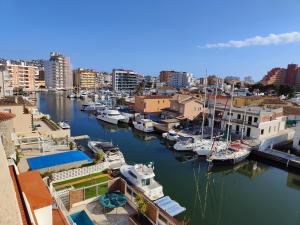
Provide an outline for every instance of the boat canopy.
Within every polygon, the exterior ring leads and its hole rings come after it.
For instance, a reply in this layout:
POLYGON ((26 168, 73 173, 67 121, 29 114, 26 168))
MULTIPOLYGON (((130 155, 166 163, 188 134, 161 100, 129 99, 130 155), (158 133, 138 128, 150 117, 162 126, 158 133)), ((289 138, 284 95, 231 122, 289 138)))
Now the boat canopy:
POLYGON ((166 197, 163 197, 158 200, 157 200, 153 202, 157 205, 169 214, 169 215, 174 216, 175 216, 185 211, 186 209, 187 208, 183 207, 178 203, 170 198, 169 196, 164 196, 166 197))

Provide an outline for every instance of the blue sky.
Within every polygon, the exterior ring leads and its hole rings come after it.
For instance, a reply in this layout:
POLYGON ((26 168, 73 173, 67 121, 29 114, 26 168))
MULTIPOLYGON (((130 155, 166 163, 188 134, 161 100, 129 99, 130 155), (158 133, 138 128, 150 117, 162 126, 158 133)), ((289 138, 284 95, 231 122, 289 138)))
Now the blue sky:
POLYGON ((147 75, 157 75, 160 70, 167 70, 171 69, 191 72, 198 76, 204 75, 206 67, 209 74, 232 75, 240 76, 251 75, 258 81, 270 68, 277 66, 285 66, 289 63, 300 63, 300 43, 299 38, 285 43, 258 45, 252 44, 238 48, 233 46, 206 48, 206 44, 227 43, 231 40, 243 40, 257 36, 265 37, 272 33, 278 35, 293 32, 300 32, 300 0, 294 0, 193 0, 63 0, 0 0, 0 6, 1 10, 0 57, 28 59, 39 58, 48 58, 50 51, 58 51, 71 57, 73 67, 85 67, 100 70, 109 71, 113 68, 124 68, 133 69, 147 75))

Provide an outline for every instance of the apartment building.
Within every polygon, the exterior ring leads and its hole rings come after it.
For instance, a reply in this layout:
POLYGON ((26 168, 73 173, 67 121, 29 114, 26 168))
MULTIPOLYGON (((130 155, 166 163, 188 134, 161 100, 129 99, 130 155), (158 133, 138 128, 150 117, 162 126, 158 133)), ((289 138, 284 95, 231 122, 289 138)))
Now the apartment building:
POLYGON ((50 55, 50 59, 44 63, 45 73, 45 83, 48 89, 51 90, 65 90, 72 89, 73 87, 73 79, 71 62, 69 57, 66 57, 59 53, 55 52, 51 52, 50 55))
POLYGON ((97 72, 96 77, 96 86, 100 88, 110 86, 112 85, 112 75, 110 73, 104 72, 97 72))
POLYGON ((171 118, 184 119, 193 120, 200 115, 203 111, 204 110, 203 105, 201 98, 198 98, 194 96, 190 95, 178 94, 176 94, 171 98, 170 103, 170 108, 168 109, 163 110, 163 113, 162 113, 165 118, 171 118))
POLYGON ((177 88, 184 88, 192 86, 193 82, 193 74, 191 73, 183 72, 179 72, 173 71, 173 75, 171 77, 168 82, 168 85, 177 88))
POLYGON ((9 78, 11 79, 11 84, 13 88, 21 88, 25 91, 35 91, 36 87, 35 84, 35 80, 37 80, 39 76, 39 71, 38 67, 30 65, 27 64, 27 62, 21 61, 16 61, 12 62, 8 59, 5 66, 9 74, 9 78))
POLYGON ((168 83, 175 72, 176 71, 161 71, 159 76, 160 82, 164 83, 168 83))
MULTIPOLYGON (((228 124, 231 132, 240 136, 243 135, 244 138, 249 138, 254 139, 261 140, 265 138, 277 135, 281 131, 285 130, 287 117, 283 115, 283 108, 276 108, 276 109, 254 106, 236 107, 232 107, 230 117, 230 107, 226 107, 226 110, 224 105, 216 105, 215 118, 214 127, 224 130, 228 130, 228 124)), ((209 121, 210 127, 212 124, 212 113, 209 117, 209 121)))
POLYGON ((142 80, 143 78, 143 76, 134 71, 130 70, 118 69, 114 69, 112 72, 112 81, 113 89, 114 91, 118 91, 133 92, 142 80))
POLYGON ((11 96, 13 95, 13 91, 12 80, 11 76, 7 70, 5 66, 1 65, 3 66, 0 66, 0 98, 7 96, 11 96))
POLYGON ((170 107, 170 98, 172 97, 166 96, 153 95, 151 96, 135 96, 135 108, 138 112, 147 113, 154 113, 161 112, 161 110, 165 109, 170 107))
POLYGON ((97 74, 95 70, 79 68, 80 69, 74 70, 73 75, 74 73, 74 87, 86 90, 93 89, 96 87, 96 76, 97 74))

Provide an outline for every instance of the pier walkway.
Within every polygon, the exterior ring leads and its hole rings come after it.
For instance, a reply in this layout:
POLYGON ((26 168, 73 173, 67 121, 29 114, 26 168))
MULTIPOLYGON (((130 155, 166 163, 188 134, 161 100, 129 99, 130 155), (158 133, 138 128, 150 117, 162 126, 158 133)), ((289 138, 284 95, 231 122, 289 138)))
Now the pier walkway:
POLYGON ((300 169, 300 157, 284 152, 269 148, 264 150, 253 149, 251 153, 251 154, 279 163, 288 168, 291 168, 300 169))

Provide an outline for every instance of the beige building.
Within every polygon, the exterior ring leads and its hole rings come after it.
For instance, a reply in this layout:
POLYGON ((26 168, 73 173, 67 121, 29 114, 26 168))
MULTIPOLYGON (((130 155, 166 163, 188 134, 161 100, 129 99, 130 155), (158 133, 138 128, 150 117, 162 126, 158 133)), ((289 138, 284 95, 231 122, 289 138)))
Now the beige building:
POLYGON ((183 119, 194 120, 197 116, 203 112, 203 105, 201 99, 194 96, 181 94, 175 94, 170 101, 171 103, 170 108, 163 111, 163 115, 167 118, 172 118, 183 119))
POLYGON ((74 70, 73 75, 74 73, 74 86, 81 89, 94 89, 96 86, 96 74, 97 74, 95 70, 79 68, 80 69, 74 70))
POLYGON ((21 61, 17 63, 12 63, 9 59, 6 63, 6 67, 9 74, 11 78, 12 87, 15 88, 21 88, 25 91, 34 91, 36 87, 35 84, 35 80, 38 79, 39 75, 39 71, 38 67, 25 64, 27 63, 22 61, 21 61))
POLYGON ((30 132, 32 131, 32 114, 28 111, 34 106, 29 102, 21 97, 5 97, 7 98, 0 99, 0 112, 12 113, 16 116, 12 119, 13 123, 13 131, 17 133, 30 132))
POLYGON ((150 96, 135 96, 135 106, 134 106, 136 111, 144 113, 154 113, 161 112, 162 109, 165 109, 170 107, 170 98, 169 96, 165 96, 154 95, 150 96))

